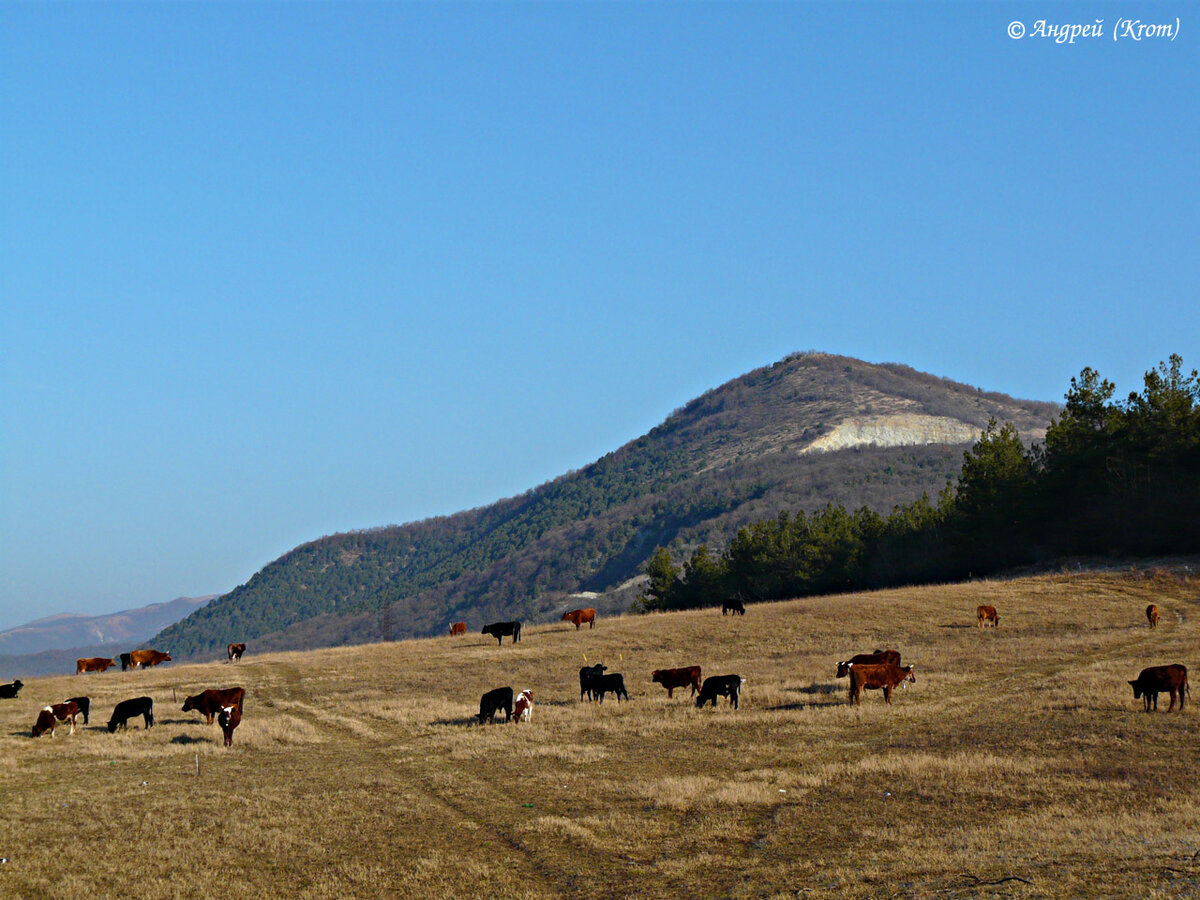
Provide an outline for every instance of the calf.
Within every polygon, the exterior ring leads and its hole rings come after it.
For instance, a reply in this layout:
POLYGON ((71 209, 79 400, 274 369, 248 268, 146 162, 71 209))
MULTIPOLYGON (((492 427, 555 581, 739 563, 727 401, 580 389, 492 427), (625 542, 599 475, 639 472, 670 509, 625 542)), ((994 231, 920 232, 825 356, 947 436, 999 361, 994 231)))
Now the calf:
POLYGON ((245 691, 242 687, 237 686, 224 689, 208 689, 197 695, 187 697, 182 708, 182 712, 197 711, 206 716, 206 724, 211 725, 214 719, 222 709, 228 706, 236 706, 240 716, 243 706, 245 691))
POLYGON ((247 645, 243 642, 241 643, 230 643, 227 648, 228 662, 239 661, 244 653, 247 645))
POLYGON ((76 674, 83 674, 87 672, 93 672, 103 673, 109 668, 117 665, 116 661, 110 658, 79 658, 77 661, 77 667, 76 674))
POLYGON ((727 696, 735 710, 739 707, 740 690, 744 680, 739 675, 731 674, 730 675, 712 676, 705 679, 696 700, 696 707, 700 708, 710 701, 713 707, 717 706, 717 696, 727 696))
POLYGON ((525 689, 516 696, 512 722, 516 724, 523 721, 528 722, 530 718, 533 703, 531 690, 525 689))
POLYGON ((871 653, 861 653, 854 656, 849 661, 841 661, 837 663, 836 677, 840 678, 848 675, 850 664, 867 664, 890 663, 900 667, 901 661, 900 652, 893 649, 887 650, 876 650, 871 653))
POLYGON ((511 635, 514 643, 520 641, 521 621, 511 621, 509 622, 501 622, 485 625, 482 629, 481 634, 489 634, 497 638, 498 645, 502 644, 502 637, 511 635))
POLYGON ((466 623, 465 622, 458 622, 450 624, 450 636, 454 636, 465 635, 466 631, 466 623))
POLYGON ((979 605, 977 608, 977 628, 983 628, 989 625, 994 628, 998 627, 999 617, 996 608, 990 605, 979 605))
POLYGON ((234 730, 239 726, 242 719, 242 712, 239 705, 232 705, 223 708, 218 715, 218 723, 222 731, 224 740, 224 747, 232 747, 234 730))
POLYGON ((1145 613, 1150 627, 1155 629, 1160 619, 1160 614, 1156 604, 1151 604, 1146 607, 1145 613))
POLYGON ((503 687, 489 691, 482 695, 480 702, 480 709, 478 716, 480 724, 494 722, 495 714, 501 710, 506 712, 506 722, 511 721, 513 710, 513 689, 509 687, 503 687))
POLYGON ((745 608, 741 599, 734 597, 726 600, 722 606, 722 615, 724 616, 728 614, 745 615, 745 608))
POLYGON ((117 704, 107 725, 108 731, 113 734, 118 728, 126 729, 128 720, 138 715, 143 715, 145 728, 152 727, 155 722, 153 712, 153 701, 151 697, 144 696, 124 700, 117 704))
POLYGON ((53 737, 57 721, 69 722, 71 735, 75 734, 76 717, 79 711, 78 705, 73 700, 43 707, 32 730, 32 737, 37 738, 48 729, 53 737))
POLYGON ((861 689, 882 689, 886 703, 890 705, 892 689, 906 681, 915 684, 914 666, 909 665, 903 667, 889 663, 862 664, 852 663, 848 665, 850 680, 849 703, 861 705, 861 689))
POLYGON ((74 702, 78 707, 79 713, 83 715, 85 725, 89 724, 90 698, 86 697, 70 697, 67 702, 74 702))
POLYGON ((17 698, 19 692, 24 685, 19 679, 7 684, 0 685, 0 699, 13 699, 17 698))
POLYGON ((668 690, 668 697, 673 698, 673 690, 677 687, 691 686, 693 697, 700 690, 701 666, 689 666, 679 668, 660 670, 655 670, 652 674, 652 681, 660 684, 668 690))
POLYGON ((1135 699, 1144 698, 1145 711, 1157 710, 1158 693, 1168 691, 1171 699, 1168 713, 1174 709, 1177 693, 1179 701, 1179 708, 1182 713, 1185 702, 1185 695, 1190 695, 1190 689, 1188 685, 1186 666, 1178 664, 1150 667, 1141 671, 1137 679, 1129 682, 1133 689, 1135 699))
POLYGON ((581 702, 586 692, 589 700, 595 699, 598 692, 598 681, 607 667, 601 664, 581 667, 579 671, 580 691, 581 702))
POLYGON ((623 675, 619 673, 602 674, 597 680, 595 690, 602 704, 606 693, 614 693, 619 703, 623 696, 625 700, 629 700, 629 696, 625 686, 623 675))

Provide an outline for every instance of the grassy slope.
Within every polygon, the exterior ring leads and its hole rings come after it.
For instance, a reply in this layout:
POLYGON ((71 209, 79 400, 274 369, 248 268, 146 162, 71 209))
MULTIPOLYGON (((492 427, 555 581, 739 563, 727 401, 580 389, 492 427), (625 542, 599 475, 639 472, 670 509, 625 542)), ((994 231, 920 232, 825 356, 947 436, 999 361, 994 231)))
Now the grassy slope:
POLYGON ((609 897, 982 896, 978 882, 1020 877, 996 888, 1016 897, 1173 896, 1196 890, 1200 833, 1196 713, 1145 715, 1126 684, 1145 665, 1182 661, 1195 671, 1200 622, 1200 580, 1162 573, 1064 575, 814 599, 751 607, 745 618, 723 619, 715 610, 600 621, 594 631, 542 625, 514 646, 477 635, 274 655, 140 672, 30 680, 18 701, 0 701, 0 857, 0 895, 23 898, 138 895, 166 897, 609 897), (886 708, 876 691, 854 710, 833 675, 837 658, 879 646, 899 647, 919 679, 886 708), (686 697, 670 701, 648 678, 655 667, 694 663, 710 674, 738 672, 748 679, 742 709, 697 710, 686 697), (246 718, 231 752, 221 749, 219 729, 178 710, 187 692, 237 683, 247 686, 246 718), (503 684, 534 689, 537 704, 528 726, 468 726, 482 691, 503 684), (85 691, 97 710, 82 734, 32 740, 26 736, 40 704, 85 691), (584 654, 625 672, 632 703, 579 704, 576 673, 584 654), (160 725, 110 736, 102 728, 115 700, 144 693, 155 697, 160 725), (979 602, 992 602, 1002 613, 1001 629, 981 632, 972 623, 979 602), (1153 600, 1164 612, 1158 630, 1147 629, 1142 609, 1153 600))

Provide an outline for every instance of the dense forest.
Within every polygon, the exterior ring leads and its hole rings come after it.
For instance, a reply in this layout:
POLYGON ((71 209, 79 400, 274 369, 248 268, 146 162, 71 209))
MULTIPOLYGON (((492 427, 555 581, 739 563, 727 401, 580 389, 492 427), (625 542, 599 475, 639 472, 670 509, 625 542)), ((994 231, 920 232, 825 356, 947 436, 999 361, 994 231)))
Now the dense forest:
POLYGON ((693 400, 651 431, 580 470, 490 506, 415 523, 328 536, 303 545, 261 569, 248 582, 153 639, 179 656, 209 653, 231 640, 252 640, 258 648, 296 648, 440 633, 449 621, 465 619, 474 630, 486 619, 513 618, 539 622, 557 617, 578 591, 600 593, 586 603, 610 613, 635 599, 637 587, 620 587, 640 575, 658 545, 683 556, 701 544, 725 546, 743 526, 786 509, 815 509, 829 503, 884 512, 942 488, 959 471, 962 443, 806 452, 807 447, 841 423, 866 416, 916 414, 961 422, 976 436, 991 418, 1012 420, 1039 437, 1058 409, 1056 404, 1019 401, 892 364, 878 365, 827 354, 803 353, 746 374, 693 400))
POLYGON ((638 606, 649 611, 718 604, 731 595, 753 600, 959 579, 1066 556, 1183 554, 1200 552, 1200 381, 1195 370, 1185 375, 1179 355, 1145 374, 1143 391, 1114 402, 1115 386, 1089 367, 1071 381, 1062 412, 1046 431, 1044 444, 1026 445, 1014 424, 992 421, 964 456, 960 474, 933 502, 928 496, 897 506, 886 517, 864 506, 853 512, 832 502, 813 514, 784 512, 741 528, 719 555, 702 544, 679 566, 666 548, 659 548, 645 569, 649 579, 638 606))

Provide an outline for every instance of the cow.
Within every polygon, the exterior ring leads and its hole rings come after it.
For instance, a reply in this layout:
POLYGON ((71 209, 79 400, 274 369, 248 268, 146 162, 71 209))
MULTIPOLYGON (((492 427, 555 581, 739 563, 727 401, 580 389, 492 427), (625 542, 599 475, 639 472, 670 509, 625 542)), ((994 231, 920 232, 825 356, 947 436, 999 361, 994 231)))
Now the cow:
POLYGON ((143 715, 145 728, 152 727, 155 723, 153 712, 153 701, 151 697, 143 696, 121 701, 117 704, 107 725, 108 733, 114 733, 118 728, 127 729, 127 720, 138 715, 143 715))
POLYGON ((90 698, 83 696, 77 697, 69 698, 67 702, 74 702, 78 706, 79 712, 83 716, 85 725, 89 724, 90 702, 90 698))
POLYGON ((187 697, 182 708, 182 712, 197 711, 206 716, 206 724, 211 725, 214 719, 224 707, 236 706, 240 715, 243 709, 245 690, 240 685, 223 689, 208 689, 197 695, 187 697))
POLYGON ((594 628, 596 613, 595 608, 585 608, 568 611, 564 613, 562 617, 562 621, 571 621, 575 626, 578 631, 583 623, 589 624, 589 628, 594 628))
POLYGON ((1182 713, 1185 702, 1185 695, 1190 695, 1190 689, 1188 685, 1186 666, 1178 664, 1150 667, 1141 671, 1137 679, 1128 683, 1132 686, 1135 700, 1144 697, 1145 711, 1157 710, 1158 694, 1163 691, 1169 692, 1171 700, 1168 712, 1174 709, 1177 693, 1179 701, 1179 708, 1182 713))
POLYGON ((68 722, 70 727, 69 735, 75 734, 76 717, 80 711, 78 705, 72 701, 67 701, 44 707, 39 714, 38 719, 32 730, 32 737, 37 738, 47 730, 54 736, 55 726, 58 721, 68 722))
POLYGON ((231 705, 222 708, 218 716, 218 722, 223 734, 223 745, 227 748, 232 746, 234 730, 239 726, 242 719, 242 713, 240 705, 231 705))
POLYGON ((607 667, 601 664, 581 667, 579 671, 580 691, 580 699, 583 700, 586 693, 589 700, 595 699, 598 692, 598 681, 607 667))
POLYGON ((729 614, 738 615, 745 615, 745 608, 742 599, 735 597, 725 600, 722 606, 722 616, 729 614))
POLYGON ((18 678, 11 683, 0 685, 0 699, 13 699, 17 698, 19 692, 24 685, 18 678))
POLYGON ((497 638, 498 645, 502 645, 502 637, 511 635, 514 643, 519 642, 522 623, 519 621, 511 621, 507 622, 499 622, 486 625, 482 628, 481 634, 488 634, 497 638))
POLYGON ((110 658, 79 658, 76 662, 76 675, 93 672, 104 673, 108 668, 116 666, 116 661, 110 658))
POLYGON ((494 722, 495 713, 503 709, 506 714, 506 722, 511 721, 513 709, 513 689, 509 687, 502 687, 487 692, 480 698, 480 710, 478 715, 479 723, 494 722))
POLYGON ((122 671, 127 671, 132 668, 134 668, 131 657, 131 653, 127 652, 119 654, 122 671))
POLYGON ((606 693, 614 693, 619 703, 623 696, 625 700, 629 700, 629 696, 625 686, 623 675, 619 673, 601 674, 595 683, 594 691, 599 696, 599 701, 603 703, 606 693))
POLYGON ((990 624, 993 628, 998 627, 999 617, 996 608, 990 605, 979 605, 977 608, 977 628, 983 628, 990 624))
POLYGON ((1160 618, 1159 610, 1155 604, 1151 604, 1146 607, 1145 613, 1151 629, 1156 628, 1160 618))
POLYGON ((905 682, 916 683, 913 665, 903 667, 890 663, 879 663, 867 664, 849 663, 848 667, 850 679, 849 702, 861 706, 861 693, 863 688, 872 689, 882 689, 886 703, 890 705, 892 689, 905 682))
POLYGON ((170 652, 163 652, 152 650, 135 650, 130 653, 130 660, 133 668, 152 667, 171 660, 170 652))
POLYGON ((652 682, 662 684, 668 691, 668 697, 673 698, 673 689, 691 686, 693 697, 701 688, 701 666, 691 666, 679 668, 656 670, 652 673, 652 682))
POLYGON ((530 718, 533 704, 532 693, 531 689, 525 689, 516 696, 512 721, 515 725, 523 721, 528 722, 530 718))
POLYGON ((740 690, 744 680, 739 675, 730 674, 705 678, 699 694, 696 700, 696 708, 702 708, 707 702, 711 701, 713 708, 717 706, 717 696, 724 696, 728 697, 733 708, 737 709, 739 705, 740 690))
POLYGON ((454 637, 455 636, 465 635, 466 631, 466 622, 457 622, 450 625, 450 636, 454 637))
POLYGON ((854 664, 890 663, 900 667, 901 659, 900 651, 892 650, 883 650, 877 649, 871 653, 861 653, 854 656, 849 660, 837 662, 836 678, 845 677, 849 672, 849 665, 854 664))
POLYGON ((243 642, 241 643, 230 643, 227 648, 227 656, 229 662, 239 661, 244 653, 247 645, 243 642))

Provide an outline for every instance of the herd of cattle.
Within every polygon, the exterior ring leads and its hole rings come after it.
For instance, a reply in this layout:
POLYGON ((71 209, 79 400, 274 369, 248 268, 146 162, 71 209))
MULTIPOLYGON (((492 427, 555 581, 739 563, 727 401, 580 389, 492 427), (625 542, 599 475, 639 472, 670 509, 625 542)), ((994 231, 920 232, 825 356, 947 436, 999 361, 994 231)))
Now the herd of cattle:
MULTIPOLYGON (((849 704, 860 705, 862 690, 881 690, 885 703, 891 704, 894 689, 916 681, 913 665, 901 665, 901 655, 896 649, 876 650, 837 663, 836 678, 849 678, 849 704)), ((669 700, 676 688, 689 688, 698 709, 725 696, 733 709, 738 709, 744 678, 734 673, 703 678, 700 665, 654 670, 650 680, 666 689, 669 700)), ((223 734, 225 748, 232 746, 234 732, 242 720, 245 689, 239 686, 206 690, 185 699, 182 712, 200 711, 210 727, 215 717, 223 734)), ((1159 693, 1170 693, 1168 712, 1174 710, 1177 698, 1181 712, 1190 693, 1185 665, 1174 664, 1148 667, 1131 682, 1135 700, 1142 699, 1146 713, 1156 709, 1159 693)), ((480 724, 493 723, 497 714, 504 711, 506 722, 529 722, 533 706, 533 691, 526 689, 517 694, 507 685, 482 694, 477 719, 480 724)), ((90 698, 81 695, 41 708, 30 733, 34 739, 48 732, 52 737, 59 722, 66 723, 74 735, 77 715, 88 725, 90 714, 90 698)), ((591 664, 579 669, 580 700, 603 702, 608 693, 618 700, 630 700, 622 673, 610 673, 604 664, 591 664)), ((141 715, 147 730, 155 724, 152 697, 140 696, 117 702, 106 727, 110 733, 126 728, 127 721, 141 715)), ((171 660, 170 654, 152 650, 139 650, 120 654, 122 671, 152 667, 171 660)), ((499 645, 507 635, 515 643, 520 640, 522 622, 512 621, 486 624, 480 633, 496 637, 499 645)), ((78 658, 75 674, 102 673, 118 663, 110 658, 78 658)), ((596 609, 588 608, 566 612, 561 618, 579 628, 585 623, 594 629, 596 609)), ((999 627, 999 616, 994 605, 977 606, 977 627, 999 627)), ((0 686, 0 699, 16 699, 23 685, 19 679, 0 686)), ((722 614, 745 615, 744 603, 736 598, 723 603, 722 614)), ((244 643, 230 643, 226 649, 229 662, 239 661, 247 648, 244 643)), ((1156 628, 1161 616, 1156 605, 1151 603, 1144 611, 1150 628, 1156 628)), ((451 637, 467 633, 464 621, 450 625, 451 637)))

